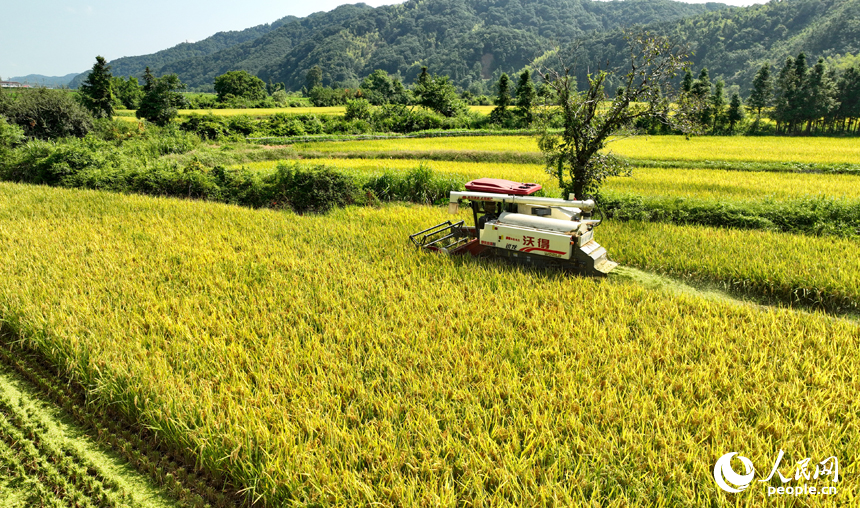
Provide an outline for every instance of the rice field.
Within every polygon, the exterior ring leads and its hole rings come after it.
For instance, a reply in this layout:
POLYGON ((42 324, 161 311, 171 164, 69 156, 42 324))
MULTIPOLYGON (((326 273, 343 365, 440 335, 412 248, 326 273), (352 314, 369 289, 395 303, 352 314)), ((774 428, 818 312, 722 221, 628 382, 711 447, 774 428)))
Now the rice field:
MULTIPOLYGON (((613 153, 632 159, 667 161, 705 162, 712 161, 783 163, 787 162, 829 164, 854 163, 860 162, 860 145, 855 138, 834 138, 814 137, 802 138, 733 136, 729 137, 709 136, 686 139, 682 136, 637 136, 611 142, 608 147, 613 153)), ((528 136, 484 136, 472 137, 401 139, 296 144, 296 149, 323 153, 346 152, 466 151, 483 151, 529 153, 540 153, 535 138, 528 136)))
MULTIPOLYGON (((650 284, 620 271, 603 281, 566 277, 483 259, 445 257, 414 251, 406 235, 449 218, 444 208, 402 204, 342 209, 320 216, 189 201, 0 183, 0 323, 65 377, 88 389, 87 411, 113 410, 155 435, 202 474, 221 479, 225 491, 260 506, 853 506, 859 501, 855 454, 860 443, 860 253, 855 240, 762 231, 609 220, 596 229, 596 238, 619 263, 722 293, 720 298, 650 284), (714 463, 724 454, 735 450, 755 463, 757 481, 769 472, 780 449, 786 453, 779 471, 790 477, 801 460, 838 457, 841 481, 809 480, 809 485, 838 487, 834 496, 768 496, 768 488, 784 485, 775 479, 735 495, 723 493, 713 482, 714 463), (784 302, 827 311, 784 308, 784 302)), ((633 168, 633 177, 609 179, 607 193, 739 203, 778 202, 814 197, 860 201, 858 176, 698 169, 694 166, 714 159, 821 164, 855 163, 860 149, 842 138, 629 138, 612 144, 616 153, 645 160, 690 160, 692 169, 633 168)), ((308 160, 360 176, 411 169, 422 163, 443 174, 539 182, 554 196, 557 182, 538 164, 330 158, 308 160)), ((533 138, 500 136, 296 144, 297 150, 327 153, 454 151, 538 152, 533 138)), ((18 433, 0 380, 0 497, 10 470, 31 484, 42 505, 55 504, 50 485, 64 485, 61 474, 39 483, 51 466, 25 468, 21 449, 9 445, 18 433)), ((170 483, 192 506, 205 506, 196 493, 170 483)), ((161 463, 138 453, 139 462, 166 479, 161 463)), ((101 494, 97 485, 70 482, 68 489, 101 494)), ((252 170, 271 171, 280 161, 242 164, 252 170)))
POLYGON ((349 152, 401 152, 424 151, 482 151, 540 153, 535 138, 528 136, 479 136, 475 137, 416 138, 360 141, 298 143, 294 145, 297 150, 326 153, 349 152))
MULTIPOLYGON (((783 474, 802 458, 840 458, 839 494, 803 499, 809 506, 849 505, 856 501, 860 374, 860 326, 853 320, 676 294, 613 278, 606 282, 568 278, 470 258, 447 258, 414 251, 405 235, 446 218, 445 209, 407 205, 343 209, 321 217, 204 203, 3 183, 0 192, 0 314, 27 344, 92 391, 93 405, 109 405, 151 429, 178 450, 191 450, 204 469, 223 471, 244 494, 261 505, 504 506, 569 505, 620 506, 665 505, 724 506, 792 505, 795 498, 771 497, 758 482, 740 495, 725 495, 713 484, 712 466, 722 454, 738 450, 764 471, 784 449, 783 474)), ((636 223, 601 226, 600 237, 617 257, 715 257, 708 270, 718 270, 725 240, 782 253, 784 263, 770 270, 757 250, 744 250, 735 279, 759 274, 779 282, 791 277, 791 265, 819 259, 820 244, 785 237, 721 238, 713 230, 667 227, 652 235, 636 223)), ((842 264, 823 267, 811 263, 802 279, 850 294, 857 291, 857 258, 838 251, 852 246, 839 244, 826 254, 842 264)))
POLYGON ((272 108, 255 108, 233 109, 209 109, 205 110, 193 109, 182 109, 177 111, 180 117, 186 117, 195 114, 199 115, 230 116, 247 115, 255 118, 259 118, 281 113, 292 114, 343 115, 345 112, 345 106, 332 106, 330 107, 294 107, 272 108))

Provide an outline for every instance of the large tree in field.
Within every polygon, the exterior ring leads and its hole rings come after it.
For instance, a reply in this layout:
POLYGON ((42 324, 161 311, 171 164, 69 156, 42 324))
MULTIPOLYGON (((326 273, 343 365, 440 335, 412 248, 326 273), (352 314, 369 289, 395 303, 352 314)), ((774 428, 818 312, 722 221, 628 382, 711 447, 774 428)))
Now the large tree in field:
POLYGON ((537 95, 536 90, 532 81, 530 72, 527 68, 520 76, 516 89, 516 98, 515 103, 518 108, 517 114, 523 119, 523 123, 527 126, 531 125, 533 118, 533 110, 537 95))
POLYGON ((101 56, 96 56, 96 62, 87 77, 79 87, 79 92, 82 103, 91 113, 96 118, 109 118, 113 116, 113 106, 114 98, 112 90, 112 76, 110 72, 110 67, 106 62, 105 58, 101 56))
POLYGON ((185 99, 179 92, 187 86, 181 82, 176 74, 169 74, 156 79, 152 74, 148 66, 144 75, 143 97, 136 113, 137 118, 143 118, 160 126, 166 125, 179 114, 177 109, 185 103, 185 99))
POLYGON ((507 110, 511 103, 510 90, 510 81, 508 76, 506 73, 502 73, 497 84, 497 97, 495 101, 496 106, 492 111, 490 115, 491 122, 501 124, 508 120, 510 117, 510 112, 507 110))
POLYGON ((244 70, 231 71, 216 77, 214 81, 214 89, 217 94, 219 101, 223 102, 232 97, 241 98, 253 101, 258 101, 266 98, 267 94, 266 89, 266 84, 259 78, 250 74, 244 70))
MULTIPOLYGON (((666 38, 647 33, 627 36, 630 52, 629 67, 614 72, 620 77, 622 86, 613 100, 608 100, 605 87, 611 72, 602 70, 588 76, 587 88, 578 92, 571 67, 562 63, 558 68, 537 71, 553 92, 543 111, 547 114, 560 114, 563 127, 561 134, 550 131, 546 121, 539 139, 539 145, 545 157, 548 171, 558 178, 560 188, 567 194, 572 192, 578 200, 589 195, 597 197, 600 184, 608 177, 624 172, 625 165, 611 154, 601 153, 612 136, 619 131, 631 126, 636 119, 645 117, 671 121, 675 115, 667 115, 674 93, 673 83, 678 73, 688 67, 686 52, 675 46, 666 38)), ((677 125, 684 131, 685 125, 677 125)))
POLYGON ((749 108, 756 111, 756 123, 760 120, 762 109, 770 106, 773 99, 773 85, 770 73, 770 64, 765 62, 754 77, 752 89, 746 105, 749 108))
POLYGON ((422 72, 418 77, 413 89, 415 99, 418 104, 442 114, 447 117, 454 117, 466 112, 467 108, 464 102, 460 99, 455 87, 451 83, 448 76, 440 76, 428 74, 426 67, 422 67, 422 72))

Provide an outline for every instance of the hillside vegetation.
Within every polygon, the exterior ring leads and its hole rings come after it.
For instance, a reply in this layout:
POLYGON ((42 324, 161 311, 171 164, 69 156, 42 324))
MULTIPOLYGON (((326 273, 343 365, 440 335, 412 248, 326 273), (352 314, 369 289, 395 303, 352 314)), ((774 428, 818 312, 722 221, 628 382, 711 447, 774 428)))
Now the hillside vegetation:
POLYGON ((411 0, 403 4, 371 8, 364 4, 345 5, 326 13, 319 13, 300 19, 281 20, 271 25, 228 34, 219 34, 199 43, 179 46, 151 55, 111 61, 115 75, 140 75, 147 64, 156 75, 175 73, 192 88, 210 88, 215 77, 231 70, 244 69, 268 81, 284 82, 288 89, 297 90, 304 86, 307 71, 317 64, 323 69, 323 85, 357 86, 362 78, 378 68, 401 76, 410 83, 425 65, 437 73, 451 76, 454 83, 463 88, 519 69, 557 45, 568 43, 585 34, 635 24, 687 17, 727 7, 716 3, 694 5, 666 0, 635 0, 608 2, 584 0, 445 0, 423 1, 411 0))
MULTIPOLYGON (((779 69, 786 58, 805 52, 810 62, 829 57, 838 61, 847 54, 856 55, 860 48, 860 0, 782 0, 740 9, 721 10, 679 20, 666 21, 648 27, 656 32, 666 35, 689 46, 693 68, 707 67, 713 82, 722 79, 728 84, 737 84, 744 95, 750 89, 755 72, 766 62, 779 69)), ((578 79, 584 80, 587 69, 601 65, 612 68, 622 66, 629 60, 622 31, 615 30, 591 36, 584 40, 577 51, 579 56, 578 79)))

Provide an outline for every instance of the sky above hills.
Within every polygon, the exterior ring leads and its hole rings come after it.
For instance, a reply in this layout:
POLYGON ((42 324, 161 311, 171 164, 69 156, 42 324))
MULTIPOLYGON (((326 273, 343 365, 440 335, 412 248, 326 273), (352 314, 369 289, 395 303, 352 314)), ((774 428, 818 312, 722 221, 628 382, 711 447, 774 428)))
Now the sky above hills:
MULTIPOLYGON (((342 4, 357 3, 340 0, 297 1, 259 0, 248 2, 217 0, 149 0, 145 2, 118 2, 114 0, 36 0, 5 2, 0 24, 0 78, 33 74, 56 76, 82 72, 91 68, 98 54, 110 61, 117 58, 153 53, 186 41, 195 42, 221 31, 239 30, 272 22, 289 15, 300 17, 319 11, 328 11, 342 4)), ((364 0, 367 5, 376 6, 399 3, 404 0, 364 0)), ((752 5, 766 0, 721 0, 730 5, 752 5)), ((707 0, 687 0, 691 3, 702 3, 707 0)))

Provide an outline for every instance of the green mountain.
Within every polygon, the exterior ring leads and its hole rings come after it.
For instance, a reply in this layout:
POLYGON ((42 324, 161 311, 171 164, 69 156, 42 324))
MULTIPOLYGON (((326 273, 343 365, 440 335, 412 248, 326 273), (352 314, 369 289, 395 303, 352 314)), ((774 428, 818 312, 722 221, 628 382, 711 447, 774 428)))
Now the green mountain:
POLYGON ((297 89, 304 85, 306 72, 316 64, 323 69, 323 83, 356 86, 361 78, 378 68, 393 74, 400 74, 408 83, 415 79, 424 65, 435 73, 449 75, 454 83, 464 88, 487 79, 496 79, 503 72, 515 72, 557 44, 564 44, 590 32, 603 31, 622 26, 665 19, 676 19, 726 7, 721 4, 688 4, 666 0, 632 0, 607 2, 584 0, 411 0, 403 4, 378 8, 317 36, 307 39, 277 60, 270 61, 257 72, 262 79, 286 83, 288 88, 297 89))
MULTIPOLYGON (((260 25, 239 31, 220 32, 203 40, 193 43, 182 43, 168 49, 153 54, 120 58, 109 62, 111 66, 111 73, 115 76, 142 76, 147 65, 154 71, 176 61, 205 57, 234 46, 254 40, 286 24, 299 18, 288 16, 269 24, 260 25)), ((77 88, 91 71, 87 71, 76 76, 69 83, 69 88, 77 88)))
POLYGON ((49 76, 37 74, 32 74, 24 76, 18 76, 5 79, 6 81, 10 81, 40 86, 56 88, 68 85, 77 75, 77 73, 73 73, 65 76, 49 76))
MULTIPOLYGON (((800 52, 805 52, 809 63, 814 64, 818 58, 838 58, 849 53, 856 55, 860 50, 860 0, 774 0, 767 4, 707 13, 696 17, 650 25, 649 30, 669 36, 690 48, 695 77, 702 67, 707 67, 712 83, 721 78, 728 84, 738 85, 743 96, 747 94, 756 71, 765 63, 772 64, 772 76, 776 74, 788 56, 796 57, 800 52)), ((622 32, 615 30, 593 35, 583 41, 577 51, 580 57, 577 75, 582 83, 587 69, 595 69, 599 63, 604 67, 622 68, 627 60, 622 32)))
POLYGON ((589 0, 410 0, 403 4, 372 8, 364 4, 345 5, 328 12, 282 22, 275 28, 259 34, 248 34, 247 39, 215 49, 216 44, 200 46, 203 42, 180 46, 148 56, 124 58, 111 62, 113 75, 139 75, 147 64, 157 75, 176 72, 182 81, 196 89, 211 88, 215 77, 228 71, 244 69, 268 81, 284 82, 288 89, 298 90, 304 85, 307 71, 317 64, 323 69, 323 84, 355 87, 368 73, 380 68, 411 82, 426 64, 433 73, 449 75, 456 84, 464 88, 474 84, 484 87, 503 72, 515 72, 550 49, 587 35, 629 25, 679 19, 728 8, 723 3, 691 4, 666 0, 593 1, 589 0))

